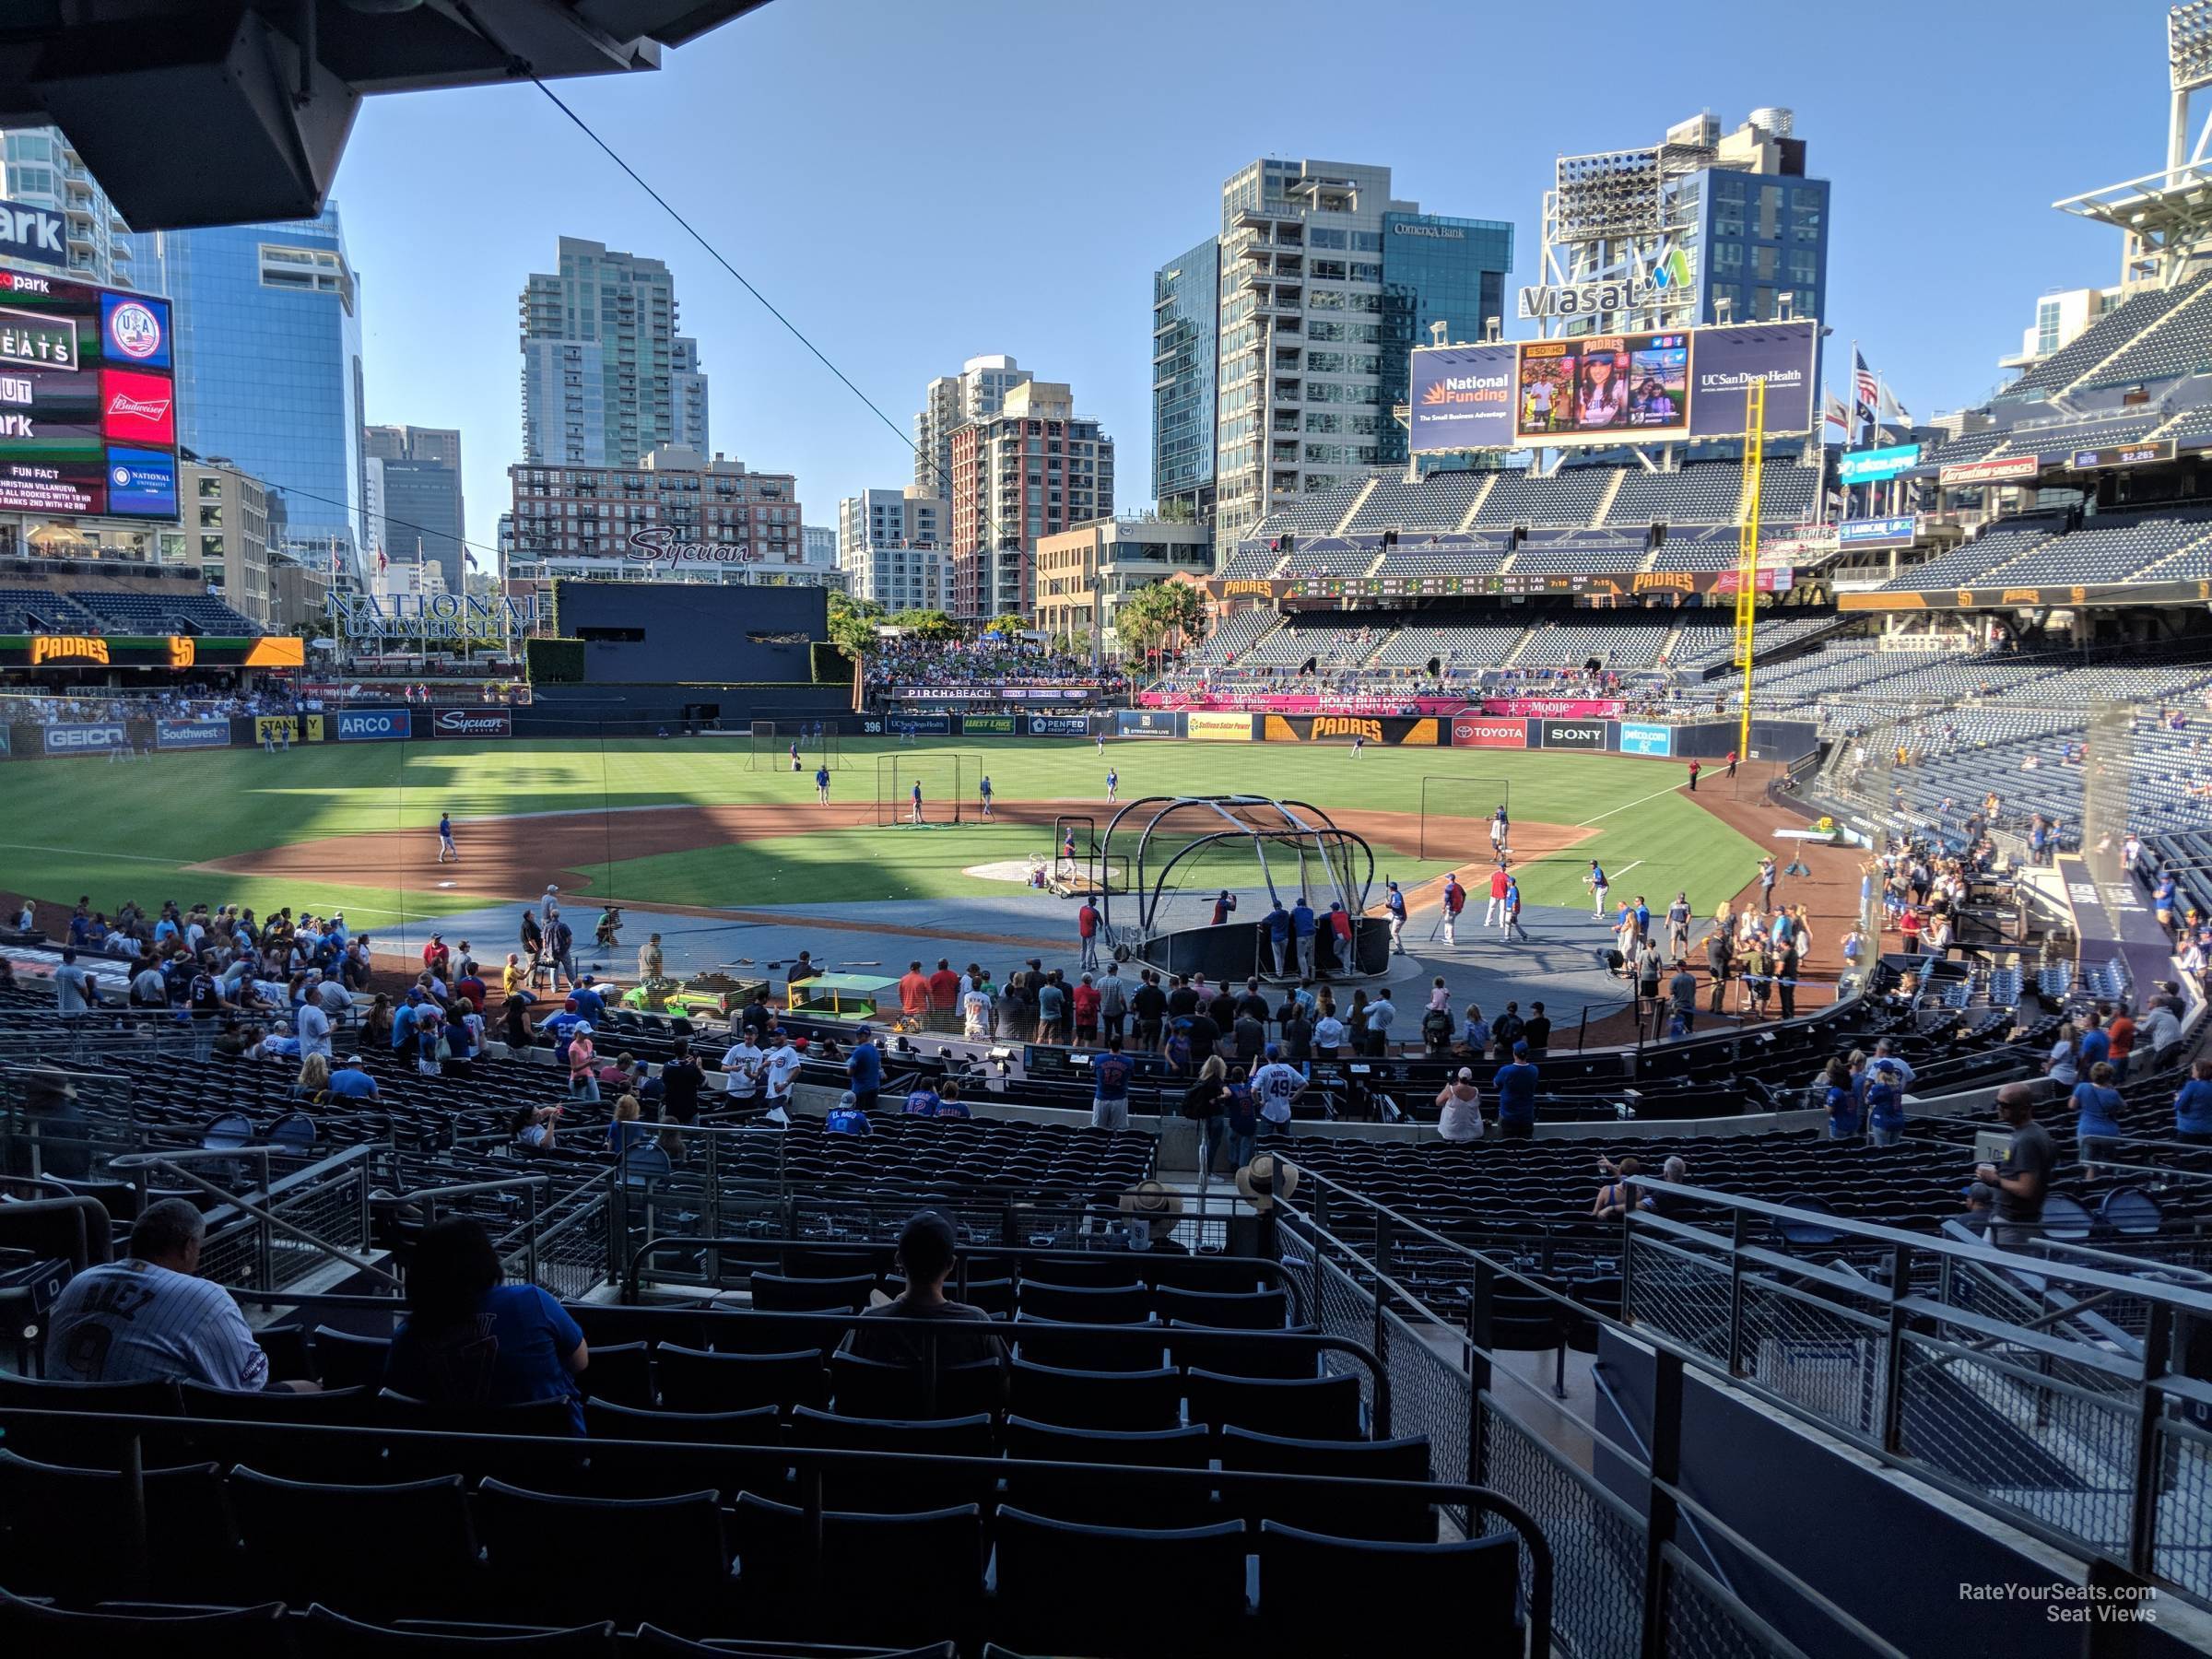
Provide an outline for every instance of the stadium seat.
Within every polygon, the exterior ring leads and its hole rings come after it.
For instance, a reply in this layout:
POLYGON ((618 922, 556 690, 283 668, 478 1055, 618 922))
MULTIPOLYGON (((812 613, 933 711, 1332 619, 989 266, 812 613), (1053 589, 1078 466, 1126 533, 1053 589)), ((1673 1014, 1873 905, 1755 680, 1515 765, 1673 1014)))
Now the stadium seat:
MULTIPOLYGON (((1178 1322, 1171 1325, 1170 1363, 1186 1369, 1197 1367, 1233 1376, 1297 1380, 1312 1378, 1318 1373, 1321 1357, 1319 1349, 1308 1344, 1271 1341, 1240 1341, 1225 1345, 1218 1338, 1224 1334, 1216 1327, 1189 1325, 1178 1322), (1178 1336, 1177 1332, 1192 1333, 1190 1337, 1178 1336)), ((1312 1326, 1292 1327, 1286 1335, 1312 1335, 1312 1326)))
POLYGON ((820 1351, 812 1349, 770 1354, 704 1352, 664 1342, 654 1350, 655 1371, 662 1406, 670 1411, 729 1412, 770 1405, 784 1409, 822 1405, 826 1397, 827 1382, 820 1351))
POLYGON ((477 1542, 459 1475, 396 1485, 335 1485, 280 1479, 241 1465, 232 1471, 227 1488, 252 1569, 252 1580, 296 1605, 321 1601, 344 1613, 365 1618, 463 1615, 472 1609, 479 1594, 477 1542))
POLYGON ((1140 1324, 1150 1320, 1152 1293, 1135 1282, 1121 1286, 1067 1286, 1024 1278, 1019 1288, 1018 1309, 1026 1315, 1073 1324, 1140 1324))
POLYGON ((1518 1651, 1519 1539, 1514 1535, 1431 1543, 1374 1542, 1331 1536, 1269 1521, 1259 1527, 1259 1621, 1268 1651, 1323 1659, 1372 1649, 1378 1641, 1377 1617, 1383 1609, 1449 1608, 1453 1640, 1474 1653, 1518 1651), (1318 1584, 1358 1585, 1358 1594, 1314 1594, 1318 1584))
MULTIPOLYGON (((113 1598, 119 1579, 118 1544, 126 1534, 126 1495, 122 1476, 110 1471, 48 1465, 0 1449, 0 1570, 9 1589, 82 1604, 113 1598)), ((237 1577, 237 1538, 218 1465, 212 1464, 147 1471, 144 1477, 148 1545, 145 1594, 156 1599, 202 1600, 229 1594, 237 1577)))
POLYGON ((613 1659, 621 1650, 609 1621, 564 1630, 523 1631, 512 1626, 500 1627, 412 1623, 406 1628, 392 1628, 349 1618, 323 1606, 310 1606, 300 1636, 301 1650, 322 1659, 613 1659))
POLYGON ((535 1491, 486 1478, 471 1501, 477 1530, 484 1543, 492 1605, 507 1610, 527 1609, 527 1617, 588 1623, 594 1610, 625 1627, 652 1618, 684 1631, 706 1635, 730 1613, 728 1564, 717 1494, 710 1489, 648 1499, 577 1498, 535 1491), (558 1559, 573 1563, 574 1571, 549 1571, 558 1559))
POLYGON ((765 1311, 858 1312, 867 1306, 877 1281, 873 1274, 834 1278, 799 1278, 756 1272, 748 1279, 753 1306, 765 1311))
POLYGON ((1008 1410, 1026 1418, 1067 1429, 1125 1431, 1162 1430, 1178 1427, 1182 1419, 1182 1382, 1177 1371, 1168 1367, 1146 1371, 1100 1371, 1065 1370, 1018 1359, 1011 1365, 1008 1410))
POLYGON ((199 1607, 173 1611, 81 1612, 53 1608, 0 1589, 0 1649, 27 1655, 57 1653, 92 1655, 157 1653, 168 1659, 296 1659, 283 1603, 272 1602, 253 1606, 209 1611, 199 1607))
POLYGON ((1187 1374, 1187 1394, 1191 1420, 1209 1423, 1218 1432, 1233 1426, 1294 1439, 1354 1441, 1363 1437, 1359 1380, 1352 1376, 1287 1380, 1233 1377, 1194 1367, 1187 1374))
MULTIPOLYGON (((1222 1430, 1217 1446, 1222 1470, 1344 1478, 1419 1482, 1431 1478, 1430 1441, 1424 1435, 1382 1441, 1294 1440, 1230 1426, 1222 1430)), ((1382 1495, 1327 1488, 1287 1488, 1235 1502, 1250 1520, 1277 1520, 1299 1526, 1324 1526, 1338 1536, 1417 1542, 1433 1541, 1438 1531, 1431 1505, 1425 1497, 1394 1500, 1382 1495)))
MULTIPOLYGON (((1064 1323, 1046 1319, 1018 1312, 1011 1333, 1018 1341, 1017 1356, 1032 1361, 1070 1370, 1100 1371, 1153 1371, 1168 1363, 1164 1340, 1158 1345, 1137 1339, 1118 1339, 1097 1333, 1055 1329, 1064 1323)), ((1151 1328, 1150 1322, 1132 1329, 1151 1328)))
POLYGON ((829 1363, 832 1406, 841 1416, 891 1419, 941 1418, 996 1413, 1004 1406, 1004 1375, 995 1359, 942 1368, 936 1374, 933 1405, 924 1368, 867 1359, 844 1353, 833 1353, 829 1363))
POLYGON ((1241 1294, 1185 1289, 1162 1285, 1154 1293, 1159 1315, 1168 1322, 1210 1327, 1253 1329, 1283 1329, 1288 1324, 1288 1296, 1282 1289, 1255 1290, 1241 1294))
MULTIPOLYGON (((983 1457, 994 1455, 993 1421, 987 1415, 919 1421, 859 1418, 802 1407, 791 1414, 791 1445, 801 1448, 983 1457)), ((989 1500, 991 1481, 986 1477, 945 1470, 917 1470, 887 1459, 841 1463, 823 1477, 823 1502, 830 1507, 865 1512, 890 1512, 944 1508, 989 1500)))
POLYGON ((900 1514, 826 1511, 821 1517, 823 1553, 833 1576, 843 1563, 866 1563, 866 1594, 843 1594, 834 1577, 817 1586, 806 1582, 805 1512, 747 1492, 739 1496, 729 1516, 729 1536, 739 1561, 739 1589, 747 1628, 823 1641, 875 1644, 971 1638, 981 1605, 984 1550, 982 1512, 975 1503, 900 1514))
POLYGON ((587 1369, 577 1378, 590 1398, 649 1410, 656 1403, 652 1380, 652 1350, 648 1342, 635 1342, 589 1347, 587 1369))
POLYGON ((391 1346, 389 1338, 366 1336, 320 1325, 312 1332, 312 1354, 319 1376, 326 1388, 344 1389, 365 1387, 373 1390, 382 1387, 391 1346))
MULTIPOLYGON (((1105 1659, 1147 1659, 1161 1653, 1215 1654, 1241 1649, 1239 1633, 1247 1611, 1245 1586, 1246 1532, 1242 1522, 1230 1521, 1201 1528, 1155 1529, 1096 1526, 1053 1521, 1016 1508, 1001 1507, 997 1520, 997 1625, 1007 1642, 1047 1652, 1064 1648, 1070 1563, 1081 1563, 1082 1581, 1096 1592, 1083 1597, 1084 1651, 1105 1659), (1113 1594, 1109 1586, 1142 1587, 1142 1594, 1113 1594)), ((1308 1580, 1308 1600, 1316 1583, 1356 1583, 1355 1580, 1308 1580)), ((1371 1606, 1363 1593, 1345 1600, 1371 1606)))
POLYGON ((1059 1520, 1110 1526, 1179 1527, 1209 1525, 1224 1517, 1207 1490, 1194 1485, 1171 1493, 1106 1479, 1023 1473, 1021 1461, 1202 1469, 1208 1466, 1214 1442, 1204 1424, 1140 1432, 1067 1429, 1010 1416, 1004 1432, 1009 1465, 1006 1477, 1006 1501, 1029 1512, 1059 1520))
POLYGON ((359 1424, 374 1420, 373 1394, 361 1386, 307 1391, 284 1390, 238 1391, 210 1388, 189 1381, 179 1385, 183 1416, 190 1418, 216 1418, 242 1422, 312 1422, 333 1424, 359 1424))
POLYGON ((698 1441, 710 1444, 773 1446, 781 1442, 782 1410, 773 1404, 745 1410, 723 1412, 690 1412, 641 1408, 595 1397, 585 1400, 584 1412, 588 1436, 593 1439, 698 1441))

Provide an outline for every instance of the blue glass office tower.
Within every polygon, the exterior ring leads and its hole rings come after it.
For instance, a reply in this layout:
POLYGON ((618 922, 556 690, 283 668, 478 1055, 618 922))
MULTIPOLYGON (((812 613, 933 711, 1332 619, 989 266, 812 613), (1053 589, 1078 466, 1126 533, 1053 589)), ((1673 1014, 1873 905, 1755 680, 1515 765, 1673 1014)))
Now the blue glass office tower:
POLYGON ((1154 273, 1152 490, 1163 512, 1211 526, 1213 500, 1219 256, 1218 238, 1209 237, 1154 273))
MULTIPOLYGON (((1512 265, 1513 226, 1510 223, 1415 213, 1387 212, 1382 215, 1381 407, 1386 411, 1408 400, 1411 349, 1432 343, 1432 325, 1442 324, 1444 343, 1480 341, 1492 322, 1502 322, 1504 281, 1512 265)), ((1394 418, 1378 426, 1376 460, 1382 465, 1403 465, 1407 459, 1407 430, 1394 418)))
POLYGON ((179 441, 202 458, 224 458, 269 486, 269 543, 318 558, 325 569, 334 545, 354 571, 369 541, 365 514, 364 406, 359 281, 347 256, 337 206, 330 202, 317 219, 145 233, 138 238, 140 286, 173 300, 179 441))
MULTIPOLYGON (((1719 300, 1725 299, 1731 322, 1771 321, 1782 315, 1781 296, 1789 295, 1791 314, 1802 318, 1824 316, 1830 182, 1796 174, 1750 172, 1715 168, 1700 171, 1677 185, 1673 193, 1677 222, 1686 224, 1680 238, 1700 289, 1696 322, 1708 324, 1720 321, 1719 300)), ((1796 142, 1795 163, 1802 170, 1802 142, 1796 142)))

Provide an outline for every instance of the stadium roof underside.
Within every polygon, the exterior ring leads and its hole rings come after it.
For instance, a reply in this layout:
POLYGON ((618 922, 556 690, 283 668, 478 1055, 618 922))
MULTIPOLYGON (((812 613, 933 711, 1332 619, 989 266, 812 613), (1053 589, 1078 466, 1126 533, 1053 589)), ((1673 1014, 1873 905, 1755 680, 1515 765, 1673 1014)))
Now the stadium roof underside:
POLYGON ((2055 202, 2056 209, 2112 227, 2127 236, 2131 277, 2170 287, 2201 266, 2194 263, 2212 242, 2212 162, 2195 160, 2055 202))
POLYGON ((58 124, 133 229, 139 230, 313 217, 322 210, 362 96, 500 83, 528 73, 548 79, 657 69, 662 53, 766 4, 766 0, 37 0, 7 6, 0 29, 0 125, 58 124))

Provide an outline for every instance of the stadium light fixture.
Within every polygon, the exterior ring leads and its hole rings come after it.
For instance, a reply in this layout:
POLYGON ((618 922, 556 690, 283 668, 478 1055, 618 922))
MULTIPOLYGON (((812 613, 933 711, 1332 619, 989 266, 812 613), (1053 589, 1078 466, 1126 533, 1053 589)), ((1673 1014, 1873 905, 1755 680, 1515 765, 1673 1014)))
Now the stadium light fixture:
POLYGON ((2171 7, 2169 13, 2169 54, 2171 88, 2176 92, 2186 92, 2212 83, 2212 0, 2190 0, 2171 7))

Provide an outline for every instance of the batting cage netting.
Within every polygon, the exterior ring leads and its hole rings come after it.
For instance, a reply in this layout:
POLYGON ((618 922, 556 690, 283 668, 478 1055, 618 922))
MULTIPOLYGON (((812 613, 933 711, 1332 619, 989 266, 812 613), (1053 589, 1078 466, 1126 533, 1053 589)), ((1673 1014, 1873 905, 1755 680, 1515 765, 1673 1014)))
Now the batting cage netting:
POLYGON ((876 822, 877 826, 946 826, 975 821, 981 810, 974 795, 986 771, 980 755, 966 751, 914 749, 877 756, 876 822))
POLYGON ((845 766, 840 751, 839 734, 834 724, 819 719, 806 720, 755 720, 750 723, 751 736, 748 759, 749 771, 795 771, 808 773, 819 768, 841 770, 845 766))

